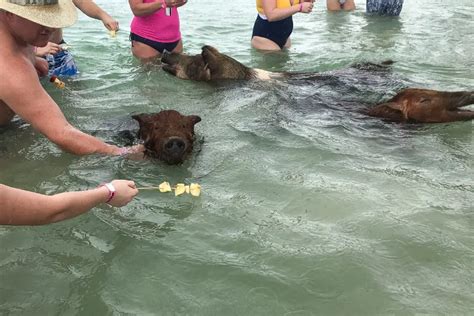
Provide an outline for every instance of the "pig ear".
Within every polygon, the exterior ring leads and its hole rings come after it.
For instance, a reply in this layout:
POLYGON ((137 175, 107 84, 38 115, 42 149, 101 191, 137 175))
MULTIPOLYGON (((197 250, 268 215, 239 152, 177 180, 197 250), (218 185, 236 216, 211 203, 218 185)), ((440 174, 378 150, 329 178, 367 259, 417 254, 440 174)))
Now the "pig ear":
POLYGON ((132 115, 132 118, 139 122, 140 123, 142 123, 144 118, 145 114, 140 114, 136 115, 132 115))
POLYGON ((202 120, 201 119, 199 116, 195 115, 190 115, 189 117, 188 115, 188 120, 194 125, 202 120))
POLYGON ((146 124, 150 121, 151 115, 143 113, 142 114, 134 115, 132 115, 132 118, 139 122, 140 125, 145 124, 146 124))

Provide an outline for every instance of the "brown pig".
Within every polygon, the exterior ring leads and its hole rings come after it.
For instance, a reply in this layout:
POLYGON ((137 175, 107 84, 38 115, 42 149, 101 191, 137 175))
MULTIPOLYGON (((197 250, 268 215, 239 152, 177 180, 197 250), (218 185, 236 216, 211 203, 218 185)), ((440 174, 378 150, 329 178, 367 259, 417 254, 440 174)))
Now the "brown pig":
POLYGON ((459 109, 467 105, 474 104, 474 92, 465 91, 455 92, 447 92, 424 89, 404 89, 387 102, 375 106, 367 110, 368 115, 385 119, 390 121, 403 122, 440 123, 467 120, 474 120, 474 111, 459 109))
POLYGON ((181 164, 193 150, 194 134, 194 125, 202 120, 200 117, 195 115, 183 115, 174 110, 165 110, 158 113, 133 115, 132 118, 138 121, 139 125, 138 137, 144 141, 145 151, 145 155, 154 158, 158 159, 168 164, 172 165, 181 164))

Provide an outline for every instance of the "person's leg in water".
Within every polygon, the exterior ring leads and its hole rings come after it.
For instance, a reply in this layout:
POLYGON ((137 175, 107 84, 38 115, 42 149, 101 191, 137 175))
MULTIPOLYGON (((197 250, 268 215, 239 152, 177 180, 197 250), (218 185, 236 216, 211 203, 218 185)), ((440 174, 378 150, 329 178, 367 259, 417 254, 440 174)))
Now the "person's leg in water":
POLYGON ((366 9, 367 13, 372 14, 391 16, 398 16, 402 9, 403 4, 403 0, 367 0, 366 9))
POLYGON ((327 10, 332 11, 337 11, 344 10, 346 11, 355 10, 355 5, 354 0, 327 0, 327 10))
POLYGON ((158 42, 141 37, 131 32, 130 37, 132 45, 132 52, 134 56, 140 59, 144 63, 153 61, 154 60, 159 60, 163 51, 166 49, 167 51, 172 52, 181 53, 183 50, 183 44, 181 39, 175 42, 167 43, 158 42))
POLYGON ((291 45, 290 35, 291 35, 293 28, 293 21, 291 16, 282 20, 271 22, 265 19, 258 15, 254 25, 251 42, 252 46, 253 47, 259 50, 268 51, 279 51, 285 48, 289 48, 291 45))

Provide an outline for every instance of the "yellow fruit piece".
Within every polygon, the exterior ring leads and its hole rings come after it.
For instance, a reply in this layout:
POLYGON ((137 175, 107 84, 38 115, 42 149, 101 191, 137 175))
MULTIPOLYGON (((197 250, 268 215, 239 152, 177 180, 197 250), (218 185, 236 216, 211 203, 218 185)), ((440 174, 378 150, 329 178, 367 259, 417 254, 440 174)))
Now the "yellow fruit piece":
POLYGON ((54 85, 55 84, 57 88, 61 89, 65 88, 65 83, 59 80, 60 79, 55 79, 54 81, 54 85))
POLYGON ((201 190, 201 186, 199 184, 195 183, 191 183, 190 186, 190 190, 189 190, 192 196, 196 196, 196 197, 200 196, 201 190))
POLYGON ((178 196, 186 192, 186 187, 183 183, 179 183, 176 185, 175 192, 175 196, 178 196))
POLYGON ((167 192, 171 192, 172 190, 170 184, 168 182, 164 182, 160 184, 158 188, 159 188, 159 191, 163 193, 167 192))
POLYGON ((116 31, 114 30, 110 30, 110 32, 109 33, 111 37, 115 37, 116 35, 116 31))

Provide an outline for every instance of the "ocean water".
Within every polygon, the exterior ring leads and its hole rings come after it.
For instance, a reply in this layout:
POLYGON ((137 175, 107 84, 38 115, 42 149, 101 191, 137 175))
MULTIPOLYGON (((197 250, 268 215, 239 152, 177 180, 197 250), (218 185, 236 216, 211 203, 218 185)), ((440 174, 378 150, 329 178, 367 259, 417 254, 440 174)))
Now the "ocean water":
POLYGON ((327 13, 324 0, 316 3, 313 14, 294 16, 293 47, 284 53, 263 54, 250 49, 250 36, 256 14, 253 1, 226 1, 192 0, 180 10, 185 53, 198 53, 202 45, 209 44, 249 66, 274 71, 323 72, 345 69, 355 62, 395 60, 391 75, 374 81, 349 76, 335 85, 307 83, 263 82, 209 84, 179 80, 163 72, 159 66, 144 67, 131 56, 128 36, 131 14, 127 1, 96 1, 120 22, 121 31, 111 39, 100 22, 81 15, 78 23, 64 32, 82 73, 78 78, 66 82, 68 90, 57 90, 44 80, 44 85, 74 125, 107 141, 120 142, 119 132, 133 127, 129 115, 171 109, 202 116, 197 128, 196 151, 182 166, 167 166, 159 162, 97 156, 79 157, 64 153, 21 120, 0 133, 0 183, 47 194, 89 188, 113 178, 130 178, 142 187, 163 182, 199 182, 203 189, 201 198, 176 197, 155 192, 143 192, 128 206, 118 209, 103 206, 74 219, 42 227, 0 227, 0 315, 470 315, 474 314, 474 219, 473 122, 427 125, 389 124, 337 105, 353 101, 361 107, 388 99, 404 86, 451 90, 474 90, 474 4, 467 0, 406 0, 400 18, 366 16, 365 1, 358 1, 355 13, 327 13))

